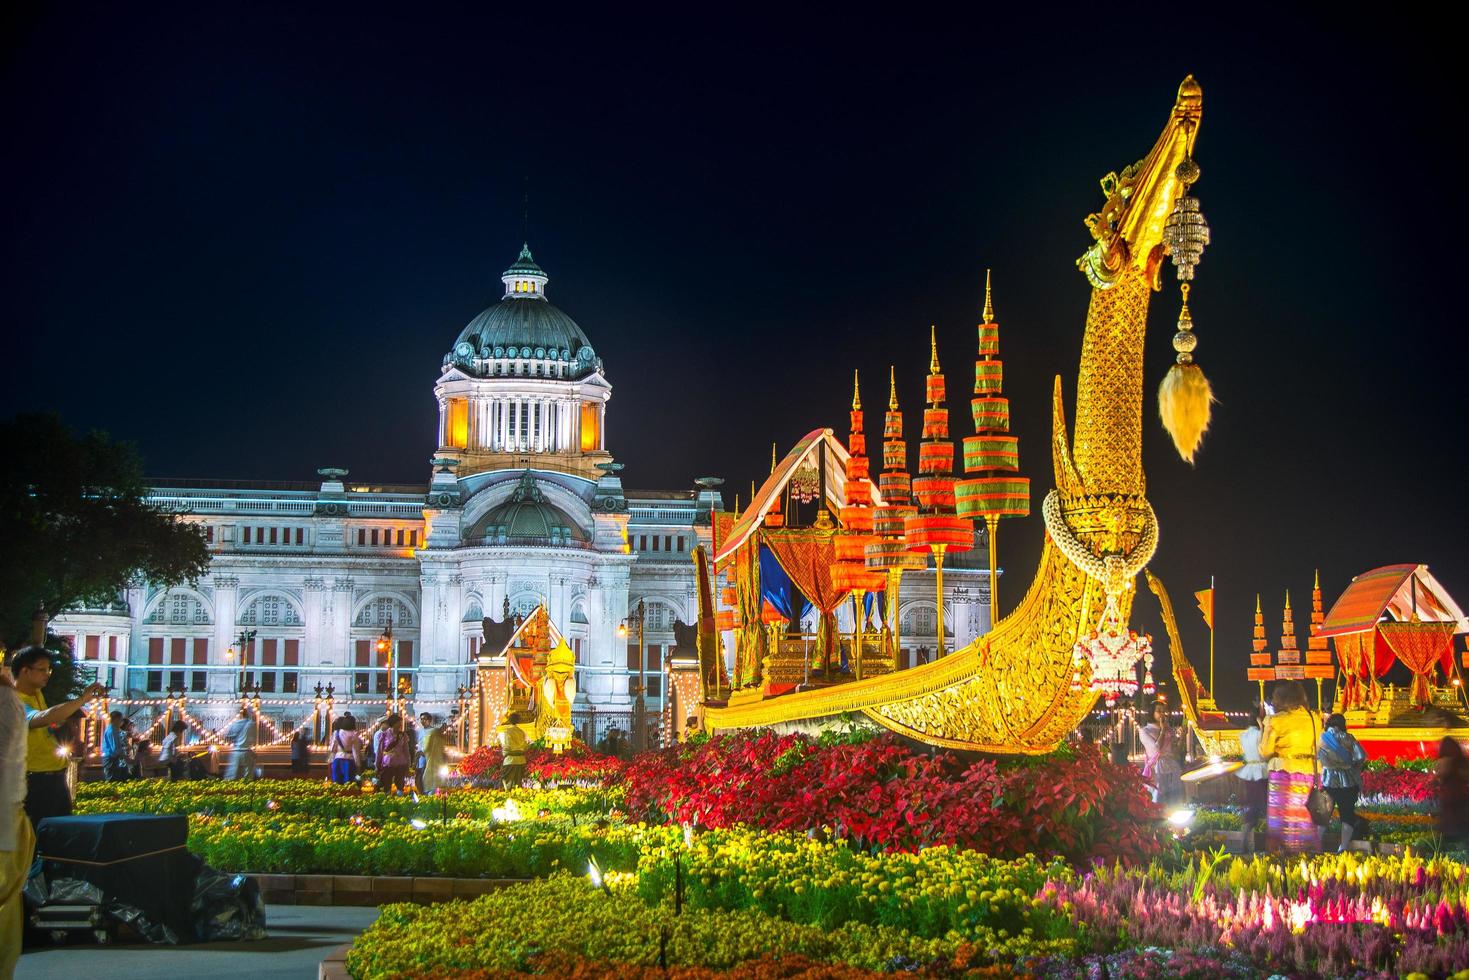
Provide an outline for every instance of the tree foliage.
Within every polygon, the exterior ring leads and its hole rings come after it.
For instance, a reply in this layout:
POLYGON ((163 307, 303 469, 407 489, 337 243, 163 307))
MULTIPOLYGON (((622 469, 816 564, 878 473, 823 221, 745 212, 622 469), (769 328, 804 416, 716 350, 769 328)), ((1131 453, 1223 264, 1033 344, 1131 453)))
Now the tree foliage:
POLYGON ((52 616, 71 607, 110 605, 134 577, 163 585, 196 580, 208 570, 209 556, 201 530, 148 503, 141 463, 134 449, 99 432, 77 436, 55 414, 24 414, 0 423, 0 458, 8 459, 8 472, 0 484, 0 555, 0 641, 12 648, 27 641, 38 604, 52 616))

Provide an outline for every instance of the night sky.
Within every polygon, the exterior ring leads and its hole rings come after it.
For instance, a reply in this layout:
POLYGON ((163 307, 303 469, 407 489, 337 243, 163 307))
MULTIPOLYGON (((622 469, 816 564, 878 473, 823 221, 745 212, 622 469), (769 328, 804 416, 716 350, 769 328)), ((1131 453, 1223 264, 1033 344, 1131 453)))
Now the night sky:
MULTIPOLYGON (((1469 603, 1459 258, 1466 200, 1451 137, 1463 96, 1445 35, 1273 8, 1192 24, 1161 8, 1150 25, 1112 21, 1095 6, 1024 25, 996 13, 961 22, 894 8, 882 19, 809 20, 788 10, 715 23, 630 14, 600 22, 539 5, 460 16, 432 7, 372 16, 360 5, 40 5, 7 13, 0 93, 8 149, 0 159, 6 202, 0 274, 8 323, 1 415, 40 409, 136 443, 155 477, 314 480, 318 466, 346 466, 361 480, 426 482, 435 434, 434 379, 459 329, 504 292, 498 277, 522 244, 527 184, 530 246, 551 278, 547 294, 590 335, 615 389, 607 432, 628 488, 679 489, 710 473, 741 494, 806 430, 829 424, 845 435, 852 368, 861 369, 871 429, 895 363, 915 459, 929 323, 936 323, 957 440, 972 432, 967 404, 985 267, 993 267, 1006 385, 1038 516, 1005 524, 1000 539, 1006 609, 1030 579, 1043 534, 1038 505, 1049 485, 1050 379, 1061 372, 1069 409, 1089 289, 1073 262, 1091 241, 1081 219, 1103 203, 1097 179, 1143 156, 1164 123, 1180 79, 1193 71, 1205 90, 1197 192, 1214 233, 1192 299, 1201 363, 1221 401, 1195 468, 1180 462, 1157 421, 1153 390, 1171 362, 1177 285, 1155 296, 1148 350, 1145 461, 1162 532, 1154 568, 1171 589, 1194 663, 1207 662, 1206 636, 1188 594, 1218 577, 1221 694, 1241 706, 1254 596, 1262 592, 1273 647, 1288 587, 1303 638, 1313 568, 1330 602, 1356 573, 1384 563, 1422 561, 1469 603)), ((1155 605, 1145 595, 1134 620, 1162 637, 1155 605)))

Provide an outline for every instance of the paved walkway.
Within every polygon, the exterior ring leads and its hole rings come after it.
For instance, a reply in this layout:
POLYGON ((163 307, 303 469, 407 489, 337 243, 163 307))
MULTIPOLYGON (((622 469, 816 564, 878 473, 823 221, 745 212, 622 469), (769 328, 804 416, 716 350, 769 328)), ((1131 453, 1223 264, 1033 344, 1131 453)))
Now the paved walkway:
POLYGON ((379 910, 369 907, 267 905, 268 939, 252 943, 221 942, 175 947, 147 945, 74 945, 30 951, 21 956, 15 975, 18 980, 93 977, 109 980, 159 980, 164 977, 196 980, 236 980, 251 976, 273 980, 316 980, 319 962, 335 947, 349 942, 375 919, 379 910))

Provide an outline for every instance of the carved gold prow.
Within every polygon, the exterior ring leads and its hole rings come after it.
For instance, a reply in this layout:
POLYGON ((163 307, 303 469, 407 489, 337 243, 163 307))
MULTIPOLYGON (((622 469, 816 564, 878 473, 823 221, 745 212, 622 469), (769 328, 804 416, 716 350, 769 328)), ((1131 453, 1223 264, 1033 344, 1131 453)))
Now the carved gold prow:
POLYGON ((1093 287, 1079 365, 1073 438, 1068 442, 1060 378, 1053 388, 1052 456, 1057 488, 1043 507, 1048 529, 1037 571, 1021 603, 986 635, 934 663, 874 678, 728 708, 711 708, 706 717, 712 729, 774 724, 859 710, 883 726, 931 744, 999 753, 1049 752, 1074 729, 1095 703, 1088 666, 1073 659, 1075 644, 1095 627, 1110 591, 1124 619, 1130 611, 1135 577, 1157 545, 1157 524, 1146 498, 1141 456, 1143 344, 1149 300, 1163 258, 1163 225, 1185 187, 1177 168, 1191 157, 1201 115, 1201 90, 1191 75, 1181 84, 1173 110, 1152 150, 1138 163, 1103 180, 1107 200, 1101 212, 1087 219, 1096 241, 1079 263, 1093 287))

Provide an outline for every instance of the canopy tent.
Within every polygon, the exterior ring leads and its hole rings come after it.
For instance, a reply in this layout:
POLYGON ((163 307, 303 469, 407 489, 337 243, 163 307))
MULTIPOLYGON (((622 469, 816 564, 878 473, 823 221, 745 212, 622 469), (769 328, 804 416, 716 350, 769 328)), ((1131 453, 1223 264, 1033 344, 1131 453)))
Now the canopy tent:
MULTIPOLYGON (((721 535, 716 556, 717 566, 722 567, 764 522, 765 516, 772 511, 797 472, 808 463, 814 465, 822 447, 826 447, 823 480, 826 502, 834 513, 846 502, 846 462, 850 455, 845 446, 835 437, 832 428, 821 428, 810 432, 780 461, 756 493, 749 506, 734 523, 728 535, 721 535)), ((873 507, 881 506, 883 502, 878 489, 874 486, 871 491, 873 507)))
POLYGON ((1412 700, 1419 705, 1427 702, 1434 665, 1441 665, 1446 675, 1453 671, 1453 635, 1469 631, 1469 623, 1460 607, 1423 564, 1405 564, 1379 567, 1355 577, 1332 607, 1317 635, 1334 639, 1340 668, 1344 677, 1344 704, 1351 709, 1365 700, 1374 700, 1378 678, 1386 675, 1396 661, 1401 661, 1413 674, 1412 700))
POLYGON ((1334 604, 1324 620, 1318 635, 1328 637, 1370 630, 1389 612, 1396 621, 1456 622, 1455 633, 1469 632, 1469 618, 1423 564, 1403 564, 1380 567, 1356 576, 1334 604))

